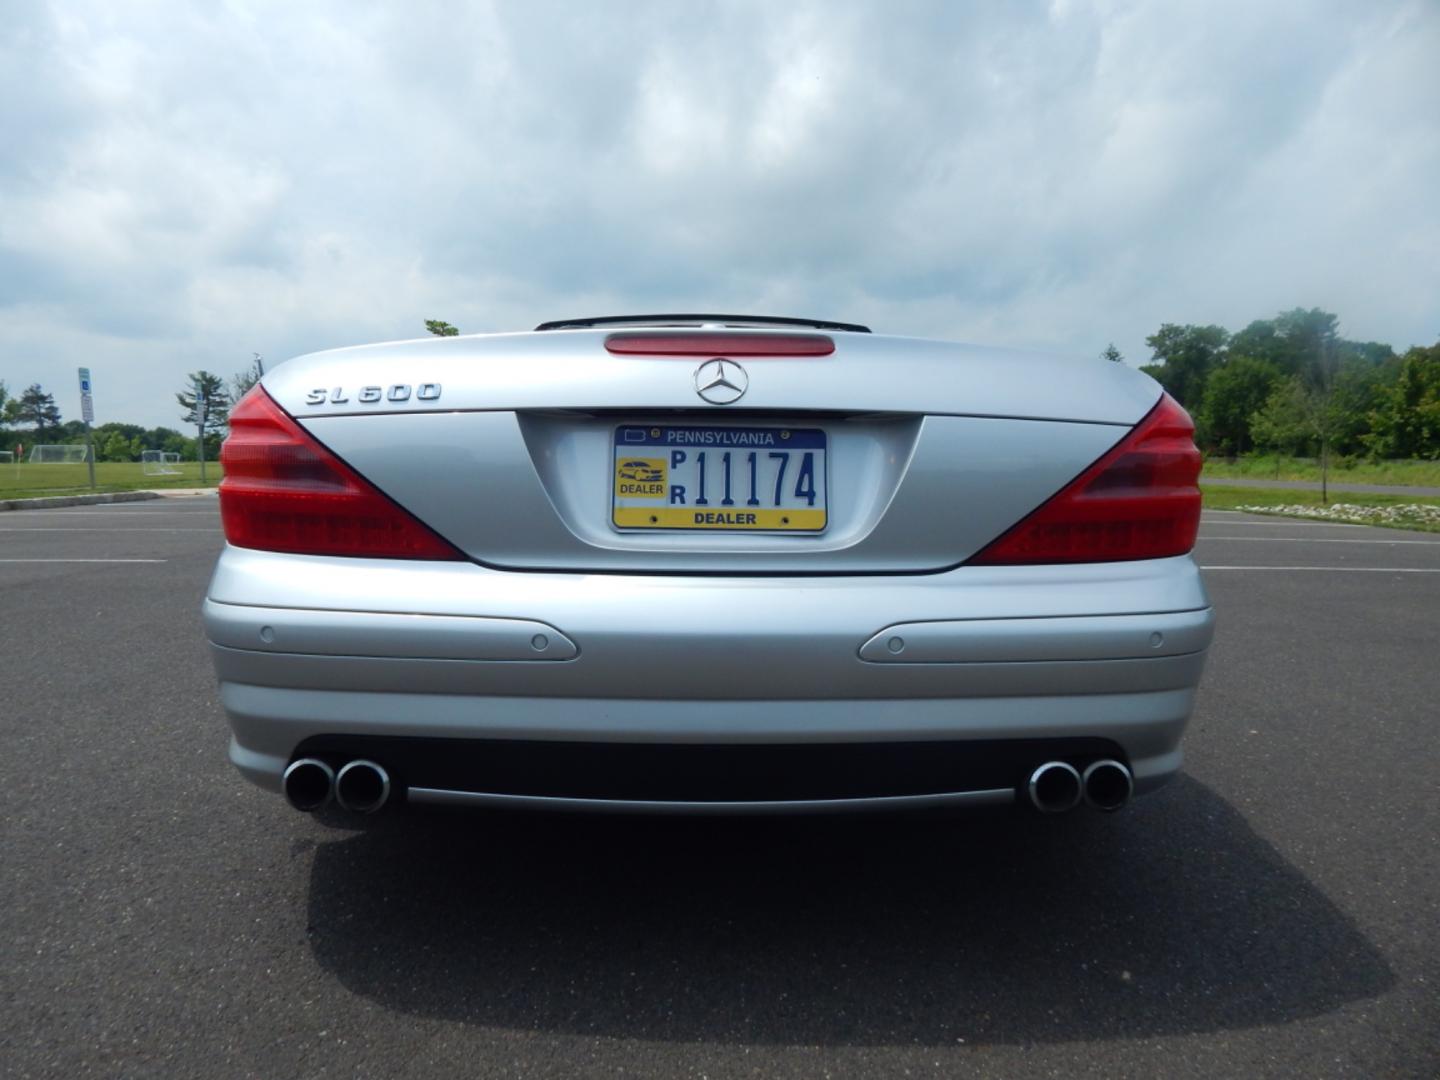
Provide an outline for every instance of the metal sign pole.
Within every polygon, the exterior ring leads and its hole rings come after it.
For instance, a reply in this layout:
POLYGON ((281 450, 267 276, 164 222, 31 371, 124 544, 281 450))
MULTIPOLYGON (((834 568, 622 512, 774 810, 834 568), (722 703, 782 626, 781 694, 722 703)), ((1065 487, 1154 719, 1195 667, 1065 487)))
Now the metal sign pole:
POLYGON ((95 457, 91 434, 91 422, 85 421, 85 440, 87 460, 89 484, 92 490, 96 488, 95 463, 95 457))
POLYGON ((93 401, 90 369, 81 366, 78 370, 81 395, 82 417, 84 425, 86 453, 89 481, 89 487, 96 489, 95 457, 91 431, 93 420, 93 401))
POLYGON ((205 432, 205 425, 208 409, 208 397, 203 394, 197 394, 197 403, 198 433, 199 434, 198 449, 200 468, 200 477, 202 485, 206 485, 205 432))

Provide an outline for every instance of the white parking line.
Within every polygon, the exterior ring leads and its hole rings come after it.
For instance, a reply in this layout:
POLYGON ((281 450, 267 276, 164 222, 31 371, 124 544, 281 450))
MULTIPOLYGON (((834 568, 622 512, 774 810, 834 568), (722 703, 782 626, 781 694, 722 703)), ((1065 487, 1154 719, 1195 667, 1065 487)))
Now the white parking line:
MULTIPOLYGON (((104 518, 121 517, 200 517, 207 521, 217 521, 221 517, 218 510, 205 513, 195 510, 159 510, 148 512, 137 510, 126 510, 111 514, 70 513, 59 519, 65 522, 77 517, 100 517, 104 518)), ((15 510, 12 517, 9 513, 0 513, 0 521, 48 521, 50 516, 57 516, 64 511, 54 510, 15 510)))
POLYGON ((1231 565, 1202 565, 1199 569, 1214 571, 1316 571, 1339 572, 1396 573, 1440 573, 1440 568, 1388 568, 1366 567, 1304 566, 1253 566, 1231 565))
POLYGON ((161 558, 0 558, 0 563, 133 563, 164 563, 169 560, 161 558))
POLYGON ((69 518, 84 516, 97 516, 107 518, 117 516, 153 517, 182 516, 219 518, 218 508, 205 511, 118 511, 107 513, 90 511, 54 510, 31 510, 8 512, 13 513, 14 517, 7 517, 5 513, 0 513, 0 520, 19 520, 24 521, 33 520, 49 515, 57 515, 69 518))
POLYGON ((1201 539, 1243 542, 1326 543, 1436 546, 1440 546, 1440 540, 1376 539, 1325 538, 1313 537, 1268 537, 1246 536, 1211 536, 1197 537, 1201 539))
POLYGON ((1306 520, 1228 521, 1214 521, 1202 518, 1201 525, 1207 524, 1228 527, 1284 527, 1307 528, 1338 528, 1349 529, 1367 527, 1356 523, 1329 522, 1306 520))
POLYGON ((35 533, 68 532, 123 533, 158 532, 168 533, 175 532, 198 532, 219 534, 219 527, 203 528, 181 527, 130 527, 114 528, 49 526, 21 527, 0 526, 0 533, 35 533))

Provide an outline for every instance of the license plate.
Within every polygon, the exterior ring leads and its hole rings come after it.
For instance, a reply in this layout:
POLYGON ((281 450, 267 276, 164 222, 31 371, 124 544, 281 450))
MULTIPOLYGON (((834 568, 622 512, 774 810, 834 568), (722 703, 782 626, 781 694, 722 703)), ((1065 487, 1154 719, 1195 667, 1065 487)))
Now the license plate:
POLYGON ((612 523, 619 529, 802 532, 821 532, 827 525, 827 435, 822 429, 771 427, 654 426, 628 425, 615 429, 612 480, 612 523))

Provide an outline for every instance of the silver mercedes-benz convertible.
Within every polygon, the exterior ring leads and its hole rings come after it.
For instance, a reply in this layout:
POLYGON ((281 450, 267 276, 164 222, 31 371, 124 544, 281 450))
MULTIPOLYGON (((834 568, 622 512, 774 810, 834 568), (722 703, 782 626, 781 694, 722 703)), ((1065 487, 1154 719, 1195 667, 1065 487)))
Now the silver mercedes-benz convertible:
POLYGON ((816 320, 717 315, 660 315, 547 322, 532 332, 406 341, 316 353, 276 367, 232 410, 219 498, 227 541, 203 607, 238 769, 308 811, 330 802, 363 814, 399 802, 585 810, 731 813, 889 809, 1017 803, 1046 812, 1118 808, 1174 775, 1214 620, 1192 551, 1201 511, 1191 419, 1152 379, 1122 364, 872 334, 863 326, 816 320))

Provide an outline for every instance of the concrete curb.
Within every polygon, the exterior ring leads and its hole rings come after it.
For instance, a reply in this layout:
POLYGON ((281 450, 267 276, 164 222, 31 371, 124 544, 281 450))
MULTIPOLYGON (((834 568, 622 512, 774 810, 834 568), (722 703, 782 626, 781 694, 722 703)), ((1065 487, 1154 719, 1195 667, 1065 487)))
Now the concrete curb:
POLYGON ((153 500, 165 497, 161 493, 154 491, 130 491, 121 492, 23 499, 0 500, 0 511, 53 508, 153 500))

